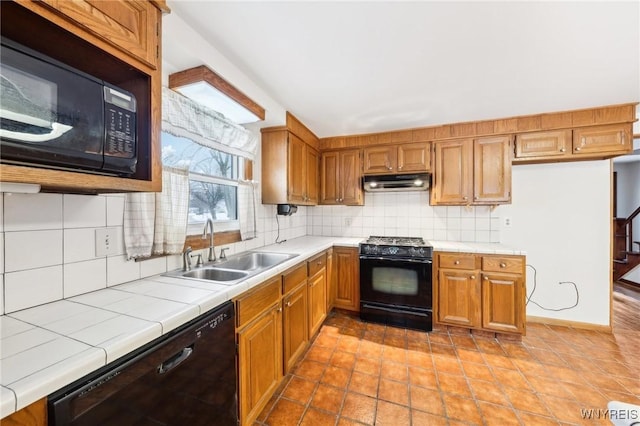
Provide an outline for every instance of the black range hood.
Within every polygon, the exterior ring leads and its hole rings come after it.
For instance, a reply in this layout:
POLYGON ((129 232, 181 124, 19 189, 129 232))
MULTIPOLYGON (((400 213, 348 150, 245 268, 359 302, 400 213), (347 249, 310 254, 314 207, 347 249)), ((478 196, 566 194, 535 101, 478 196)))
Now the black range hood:
POLYGON ((367 175, 363 177, 363 187, 366 192, 389 192, 412 191, 426 191, 429 187, 430 175, 427 173, 421 173, 419 174, 407 174, 385 175, 367 175))

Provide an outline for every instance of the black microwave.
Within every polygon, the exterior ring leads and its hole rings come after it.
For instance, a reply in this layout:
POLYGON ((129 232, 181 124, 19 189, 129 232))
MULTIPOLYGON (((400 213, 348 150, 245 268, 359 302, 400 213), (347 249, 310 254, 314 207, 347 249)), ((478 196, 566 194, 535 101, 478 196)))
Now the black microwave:
POLYGON ((129 176, 135 173, 137 160, 136 113, 136 100, 133 94, 5 38, 1 38, 0 55, 0 162, 4 163, 70 170, 81 170, 110 175, 129 176))

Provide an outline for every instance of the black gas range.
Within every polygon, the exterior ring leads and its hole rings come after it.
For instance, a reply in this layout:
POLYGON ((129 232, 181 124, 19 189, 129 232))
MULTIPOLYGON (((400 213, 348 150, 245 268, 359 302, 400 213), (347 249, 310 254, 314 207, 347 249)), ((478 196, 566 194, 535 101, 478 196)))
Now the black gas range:
POLYGON ((360 316, 362 320, 430 331, 432 327, 432 262, 433 248, 421 238, 411 237, 392 237, 372 236, 360 245, 360 316))

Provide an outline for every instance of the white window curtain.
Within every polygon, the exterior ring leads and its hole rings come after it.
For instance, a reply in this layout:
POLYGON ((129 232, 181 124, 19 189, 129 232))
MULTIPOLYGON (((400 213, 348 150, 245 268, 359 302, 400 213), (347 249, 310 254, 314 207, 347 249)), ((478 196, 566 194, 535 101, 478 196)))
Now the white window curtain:
POLYGON ((252 160, 255 158, 259 139, 253 133, 241 126, 229 120, 219 113, 203 106, 176 92, 163 86, 162 99, 162 130, 176 136, 188 138, 202 145, 247 158, 252 160))
POLYGON ((187 170, 171 168, 163 168, 163 187, 161 193, 128 193, 125 198, 124 219, 124 238, 126 251, 128 259, 136 259, 149 257, 153 254, 178 254, 182 252, 186 236, 187 221, 189 198, 189 179, 187 170))
POLYGON ((256 189, 257 183, 253 181, 240 181, 238 185, 238 216, 241 239, 246 240, 256 238, 257 229, 256 222, 256 189))

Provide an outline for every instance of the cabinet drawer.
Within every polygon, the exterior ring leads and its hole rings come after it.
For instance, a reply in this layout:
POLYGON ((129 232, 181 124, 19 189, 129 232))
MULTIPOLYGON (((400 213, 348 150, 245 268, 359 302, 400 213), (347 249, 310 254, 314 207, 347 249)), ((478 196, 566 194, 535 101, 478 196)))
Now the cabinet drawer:
POLYGON ((522 257, 509 257, 487 256, 482 256, 482 271, 493 272, 522 273, 523 271, 524 261, 522 257))
POLYGON ((311 277, 321 270, 321 269, 326 267, 326 253, 322 253, 322 254, 313 258, 308 261, 308 276, 311 277))
POLYGON ((439 268, 458 269, 477 269, 476 264, 476 256, 471 254, 458 254, 451 253, 447 254, 439 254, 439 268))
POLYGON ((282 285, 283 289, 283 294, 287 294, 296 287, 307 279, 307 264, 303 263, 293 269, 286 272, 283 276, 283 281, 282 285))
POLYGON ((272 305, 279 301, 280 295, 281 277, 278 276, 261 285, 255 290, 246 295, 241 297, 236 301, 237 325, 239 327, 249 322, 272 305))

